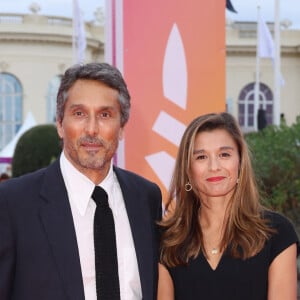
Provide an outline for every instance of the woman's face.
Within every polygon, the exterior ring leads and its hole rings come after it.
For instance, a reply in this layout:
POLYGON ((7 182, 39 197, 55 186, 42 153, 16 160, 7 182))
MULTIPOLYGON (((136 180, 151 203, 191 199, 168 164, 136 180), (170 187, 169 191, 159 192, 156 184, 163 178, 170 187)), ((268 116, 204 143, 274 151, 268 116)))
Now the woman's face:
POLYGON ((227 131, 223 129, 216 129, 211 131, 206 131, 198 133, 196 137, 192 156, 191 167, 193 179, 193 184, 196 184, 202 200, 214 197, 224 197, 229 200, 236 186, 238 177, 240 160, 238 148, 236 143, 227 131))

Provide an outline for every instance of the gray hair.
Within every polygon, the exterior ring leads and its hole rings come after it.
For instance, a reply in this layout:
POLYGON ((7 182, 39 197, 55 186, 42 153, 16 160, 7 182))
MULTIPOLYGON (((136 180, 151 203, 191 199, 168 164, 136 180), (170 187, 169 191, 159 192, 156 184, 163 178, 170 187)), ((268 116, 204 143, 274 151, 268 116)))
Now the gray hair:
POLYGON ((106 63, 89 63, 85 65, 79 64, 74 65, 68 69, 66 71, 62 77, 60 85, 57 96, 57 100, 56 117, 58 122, 62 122, 64 115, 65 104, 67 100, 68 96, 68 91, 74 84, 78 80, 95 80, 100 82, 119 92, 118 98, 121 110, 121 126, 123 127, 127 122, 129 118, 130 110, 130 95, 128 91, 127 86, 123 77, 120 71, 116 68, 106 63))

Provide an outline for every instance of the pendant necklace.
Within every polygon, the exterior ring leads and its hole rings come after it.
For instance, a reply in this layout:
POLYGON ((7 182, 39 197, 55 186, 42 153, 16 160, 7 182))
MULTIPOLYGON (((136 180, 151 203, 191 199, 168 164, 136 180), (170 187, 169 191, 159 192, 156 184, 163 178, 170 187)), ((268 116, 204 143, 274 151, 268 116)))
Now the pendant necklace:
POLYGON ((219 254, 217 253, 219 252, 217 248, 212 248, 211 253, 213 255, 219 254))

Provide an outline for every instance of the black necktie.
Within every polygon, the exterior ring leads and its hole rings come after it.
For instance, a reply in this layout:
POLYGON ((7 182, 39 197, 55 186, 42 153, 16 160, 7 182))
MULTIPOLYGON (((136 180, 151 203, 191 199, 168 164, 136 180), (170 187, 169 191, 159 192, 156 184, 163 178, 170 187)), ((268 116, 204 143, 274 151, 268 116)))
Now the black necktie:
POLYGON ((96 282, 97 298, 100 300, 120 300, 119 278, 118 273, 117 251, 116 244, 115 229, 113 215, 108 203, 108 197, 106 192, 100 187, 96 186, 93 192, 92 197, 96 204, 97 205, 94 218, 94 234, 95 256, 96 282))

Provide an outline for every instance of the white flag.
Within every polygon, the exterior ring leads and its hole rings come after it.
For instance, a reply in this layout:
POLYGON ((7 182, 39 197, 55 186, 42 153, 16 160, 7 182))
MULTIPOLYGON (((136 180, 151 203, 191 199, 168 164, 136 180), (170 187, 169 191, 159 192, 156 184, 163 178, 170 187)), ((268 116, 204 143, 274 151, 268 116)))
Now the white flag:
POLYGON ((265 22, 261 16, 259 16, 258 36, 259 37, 258 44, 259 42, 258 52, 258 56, 260 57, 271 58, 273 61, 275 58, 275 54, 274 43, 270 32, 265 22))
MULTIPOLYGON (((272 62, 274 68, 275 54, 275 48, 272 36, 268 27, 266 23, 263 19, 261 15, 259 15, 258 24, 258 54, 257 52, 258 57, 263 58, 269 58, 273 61, 272 62)), ((284 79, 282 75, 280 73, 280 84, 284 86, 284 79)))
POLYGON ((73 50, 75 63, 83 63, 85 58, 86 40, 84 23, 81 11, 80 10, 79 5, 77 0, 73 0, 73 50))

